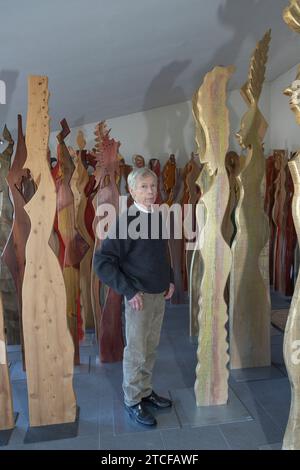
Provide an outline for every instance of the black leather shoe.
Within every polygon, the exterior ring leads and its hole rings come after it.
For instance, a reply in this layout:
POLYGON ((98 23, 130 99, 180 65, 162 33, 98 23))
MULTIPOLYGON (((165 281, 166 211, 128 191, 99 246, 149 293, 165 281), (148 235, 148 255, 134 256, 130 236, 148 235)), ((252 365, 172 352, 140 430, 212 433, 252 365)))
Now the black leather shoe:
POLYGON ((125 407, 130 416, 132 420, 140 424, 146 425, 149 426, 154 426, 158 423, 157 422, 153 415, 146 409, 145 405, 141 402, 136 405, 132 406, 127 406, 125 403, 125 407))
POLYGON ((155 406, 157 408, 167 408, 172 406, 172 401, 166 398, 159 396, 153 391, 152 392, 148 397, 144 397, 142 400, 143 403, 155 406))

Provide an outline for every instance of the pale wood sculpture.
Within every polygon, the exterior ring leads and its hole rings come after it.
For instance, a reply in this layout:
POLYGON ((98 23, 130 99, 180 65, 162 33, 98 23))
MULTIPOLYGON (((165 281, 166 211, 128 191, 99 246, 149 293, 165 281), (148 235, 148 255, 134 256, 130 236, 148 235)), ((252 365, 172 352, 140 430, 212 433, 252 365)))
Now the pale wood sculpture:
POLYGON ((286 217, 287 214, 285 209, 286 193, 286 181, 287 153, 285 150, 274 150, 275 165, 278 169, 278 173, 275 182, 275 197, 272 214, 273 219, 276 230, 275 231, 274 256, 273 277, 273 285, 275 289, 282 292, 285 290, 283 285, 284 273, 284 265, 283 267, 284 256, 283 252, 284 244, 286 217))
POLYGON ((269 283, 268 274, 268 263, 265 267, 268 254, 266 250, 269 236, 268 220, 264 211, 264 195, 262 185, 265 174, 265 162, 262 144, 262 140, 267 128, 267 124, 258 107, 258 102, 263 84, 271 33, 269 30, 257 45, 251 60, 248 80, 242 88, 241 93, 249 109, 242 118, 241 129, 237 135, 240 145, 247 150, 247 155, 241 164, 241 172, 238 178, 240 186, 240 200, 236 210, 235 220, 237 228, 237 234, 232 244, 233 262, 230 278, 230 352, 231 368, 260 367, 270 365, 270 304, 269 283))
POLYGON ((293 219, 292 208, 292 202, 294 194, 294 185, 290 170, 287 164, 286 171, 286 186, 287 190, 286 205, 287 216, 286 217, 286 222, 285 237, 286 243, 284 251, 285 255, 285 259, 284 263, 285 267, 285 290, 284 294, 287 296, 292 296, 294 291, 295 258, 295 250, 297 242, 297 235, 293 219))
MULTIPOLYGON (((114 362, 122 360, 124 345, 122 332, 121 309, 121 296, 100 281, 92 270, 92 301, 97 335, 99 346, 99 356, 102 362, 114 362)), ((104 203, 111 203, 115 208, 116 214, 118 214, 119 198, 119 193, 116 181, 116 176, 120 174, 119 166, 118 151, 120 143, 111 138, 104 122, 100 122, 96 127, 95 133, 96 137, 96 152, 94 153, 97 163, 95 174, 96 181, 97 193, 94 199, 95 217, 93 226, 95 235, 95 241, 94 252, 100 247, 102 242, 97 233, 97 225, 101 218, 97 213, 97 208, 104 203)))
POLYGON ((4 324, 4 315, 1 292, 0 290, 0 431, 3 430, 12 429, 14 425, 13 405, 12 396, 11 384, 10 382, 8 364, 6 348, 6 342, 4 324))
POLYGON ((70 132, 67 122, 64 118, 61 122, 62 130, 57 136, 58 144, 57 150, 59 171, 59 176, 56 181, 57 195, 57 212, 58 230, 64 246, 64 254, 62 266, 66 289, 67 297, 67 315, 69 327, 73 338, 75 349, 75 354, 74 358, 75 364, 80 364, 79 349, 79 341, 83 338, 82 321, 80 311, 80 284, 79 271, 80 263, 88 249, 88 245, 75 228, 75 221, 74 198, 70 185, 70 183, 75 167, 64 140, 70 132))
MULTIPOLYGON (((9 187, 6 179, 11 165, 11 157, 13 152, 14 142, 5 124, 3 132, 3 139, 9 143, 4 151, 0 154, 0 257, 8 240, 13 222, 13 207, 9 197, 9 187)), ((0 291, 2 295, 3 311, 6 328, 6 338, 8 344, 20 344, 20 335, 19 318, 15 287, 12 276, 3 258, 0 258, 0 291)))
POLYGON ((145 161, 143 156, 136 154, 137 155, 133 155, 132 160, 134 169, 135 168, 141 168, 145 167, 145 161))
POLYGON ((56 209, 56 193, 47 158, 49 131, 48 98, 48 78, 43 76, 30 76, 28 83, 28 107, 26 133, 26 144, 28 155, 26 163, 37 186, 36 193, 25 207, 31 221, 31 229, 26 248, 26 265, 23 284, 23 321, 30 422, 30 426, 37 426, 73 422, 76 416, 76 402, 72 384, 73 374, 74 347, 67 323, 66 313, 67 301, 64 280, 58 260, 49 245, 56 209))
MULTIPOLYGON (((299 379, 300 375, 299 347, 300 327, 300 276, 298 275, 285 331, 284 340, 284 357, 290 383, 291 387, 291 405, 289 418, 283 442, 283 449, 290 450, 300 450, 300 383, 299 379)), ((298 153, 288 162, 294 184, 294 195, 292 205, 292 212, 299 245, 300 239, 300 213, 299 209, 300 199, 300 154, 298 153)), ((300 68, 298 67, 296 79, 283 93, 290 97, 290 106, 295 115, 297 123, 300 124, 300 109, 299 90, 300 68)), ((299 20, 299 14, 295 16, 295 20, 299 20)), ((299 8, 297 8, 295 13, 299 12, 299 8)), ((293 5, 298 2, 292 2, 293 5)))
POLYGON ((228 148, 229 132, 229 114, 226 105, 226 85, 235 69, 232 65, 228 67, 216 67, 205 76, 203 83, 193 97, 193 110, 196 126, 196 141, 199 147, 204 144, 199 142, 198 136, 205 137, 205 152, 201 154, 199 150, 201 162, 205 164, 201 174, 206 178, 205 184, 200 185, 202 195, 201 200, 206 208, 206 215, 204 229, 204 246, 201 252, 203 267, 203 274, 200 289, 199 312, 199 338, 197 354, 198 360, 196 371, 195 393, 198 406, 219 405, 228 403, 228 372, 227 365, 229 361, 227 335, 225 327, 228 317, 226 304, 224 300, 224 292, 231 265, 231 252, 222 235, 221 228, 229 197, 229 185, 225 165, 225 156, 228 148))
POLYGON ((74 173, 75 177, 75 181, 73 185, 73 194, 78 193, 77 211, 75 208, 75 221, 76 229, 88 245, 88 250, 84 256, 80 263, 80 290, 81 296, 82 316, 85 328, 91 329, 95 328, 91 298, 91 273, 94 242, 87 229, 85 221, 85 215, 87 207, 87 196, 85 192, 85 189, 89 182, 89 177, 86 169, 83 164, 81 156, 85 146, 86 142, 82 131, 78 131, 77 142, 79 149, 78 155, 74 154, 74 159, 73 159, 76 168, 74 173))
MULTIPOLYGON (((299 379, 300 375, 300 362, 299 358, 300 334, 300 276, 298 275, 294 293, 285 330, 284 341, 284 357, 291 386, 291 404, 289 418, 283 442, 283 449, 288 450, 300 450, 300 383, 299 379)), ((294 184, 294 194, 292 207, 294 221, 298 238, 298 242, 300 242, 300 154, 298 153, 288 164, 291 172, 294 184)))
POLYGON ((298 0, 290 0, 290 5, 284 9, 283 14, 283 18, 286 23, 289 27, 291 29, 296 32, 300 33, 300 1, 298 0))

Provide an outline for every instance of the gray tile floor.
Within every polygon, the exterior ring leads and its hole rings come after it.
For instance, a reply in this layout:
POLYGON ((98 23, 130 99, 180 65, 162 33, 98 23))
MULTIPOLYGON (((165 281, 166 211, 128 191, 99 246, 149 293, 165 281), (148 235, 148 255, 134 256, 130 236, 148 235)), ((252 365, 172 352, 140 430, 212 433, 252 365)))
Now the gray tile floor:
POLYGON ((272 367, 252 370, 236 371, 229 376, 230 393, 237 405, 232 414, 221 414, 219 420, 212 410, 201 414, 191 397, 195 379, 196 355, 197 343, 188 337, 188 305, 175 306, 167 305, 160 346, 154 376, 154 387, 157 392, 171 396, 174 400, 174 409, 155 412, 159 425, 154 429, 136 425, 127 416, 122 405, 122 363, 100 364, 97 355, 97 348, 92 335, 88 335, 81 349, 83 364, 77 368, 74 377, 74 386, 80 411, 79 430, 76 438, 29 444, 22 444, 28 427, 28 412, 26 382, 26 376, 22 370, 18 348, 12 347, 9 352, 10 366, 14 398, 14 407, 19 416, 8 446, 0 447, 1 450, 12 449, 97 449, 110 450, 137 449, 150 450, 250 449, 278 449, 281 445, 288 416, 290 401, 290 388, 283 362, 282 351, 283 334, 272 326, 272 367), (188 412, 181 412, 188 403, 189 408, 188 412))

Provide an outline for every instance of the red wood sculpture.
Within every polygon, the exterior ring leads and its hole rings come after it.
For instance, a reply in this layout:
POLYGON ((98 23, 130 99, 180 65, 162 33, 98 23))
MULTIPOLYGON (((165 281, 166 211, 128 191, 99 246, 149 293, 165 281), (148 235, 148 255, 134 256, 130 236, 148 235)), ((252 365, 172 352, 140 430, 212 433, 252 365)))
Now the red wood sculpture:
POLYGON ((14 210, 14 219, 12 229, 7 243, 2 256, 12 275, 16 287, 19 315, 21 343, 22 347, 23 365, 25 368, 22 316, 22 289, 25 266, 25 249, 30 231, 30 221, 28 216, 24 209, 24 205, 31 199, 35 191, 35 184, 31 178, 30 171, 25 168, 27 155, 26 147, 22 127, 22 117, 18 114, 18 133, 17 146, 15 156, 9 172, 7 176, 7 180, 11 193, 14 210))
POLYGON ((286 190, 285 185, 286 177, 287 153, 283 150, 274 150, 276 165, 279 169, 279 173, 275 182, 276 189, 275 196, 275 201, 273 209, 273 218, 276 228, 276 232, 274 250, 274 265, 273 278, 275 290, 280 290, 282 284, 281 277, 283 274, 282 257, 283 245, 283 241, 285 233, 285 221, 286 215, 284 209, 286 194, 286 190))
POLYGON ((164 202, 170 206, 173 203, 174 199, 174 195, 173 193, 176 182, 176 166, 175 155, 171 154, 168 160, 164 166, 163 169, 162 173, 163 185, 164 191, 166 195, 166 199, 164 202))
MULTIPOLYGON (((99 346, 99 355, 102 362, 112 362, 121 361, 123 357, 124 341, 123 343, 121 312, 121 296, 100 281, 92 270, 92 301, 97 335, 99 346)), ((96 137, 96 152, 94 153, 97 163, 95 174, 96 181, 97 193, 94 199, 95 217, 93 226, 95 235, 95 244, 94 251, 98 249, 101 245, 102 240, 97 232, 97 225, 101 218, 97 213, 97 209, 104 203, 111 203, 114 207, 118 215, 119 197, 119 193, 115 178, 120 174, 119 166, 118 151, 120 143, 111 138, 104 122, 100 122, 96 127, 95 133, 96 137)))
MULTIPOLYGON (((14 142, 5 124, 3 132, 3 139, 9 143, 4 151, 0 154, 0 255, 2 254, 10 234, 13 221, 13 206, 9 197, 9 187, 6 179, 11 165, 11 157, 13 152, 14 142)), ((14 283, 12 276, 4 260, 0 258, 0 293, 2 293, 3 311, 6 334, 7 344, 20 344, 20 334, 18 308, 16 299, 16 295, 14 283)))
POLYGON ((58 160, 56 174, 57 208, 57 227, 60 238, 63 244, 61 252, 60 261, 63 272, 67 297, 67 317, 70 330, 74 343, 74 360, 75 364, 80 364, 79 349, 79 341, 83 335, 81 318, 78 314, 78 307, 80 304, 80 288, 79 269, 80 263, 85 254, 88 249, 88 245, 76 230, 75 224, 74 198, 70 186, 70 182, 75 168, 64 140, 70 132, 67 122, 64 118, 61 122, 62 130, 57 136, 58 144, 57 152, 58 156, 58 160))
POLYGON ((279 168, 277 168, 274 155, 270 155, 266 161, 266 180, 265 201, 264 208, 269 220, 270 235, 269 244, 269 269, 270 285, 273 285, 273 277, 274 255, 274 248, 276 231, 276 227, 274 223, 272 215, 275 199, 275 182, 279 172, 279 168))
POLYGON ((161 193, 161 168, 159 159, 153 158, 149 160, 149 169, 151 169, 157 176, 157 195, 156 199, 155 204, 161 204, 163 201, 161 193))
MULTIPOLYGON (((287 164, 286 171, 286 211, 287 215, 286 216, 285 237, 284 254, 285 257, 284 262, 285 290, 283 293, 287 296, 292 296, 294 291, 294 283, 295 261, 294 255, 297 242, 297 234, 295 228, 292 212, 292 202, 294 194, 294 185, 289 166, 287 164)), ((290 157, 293 158, 293 155, 290 157)))
POLYGON ((139 155, 133 155, 132 159, 134 168, 141 168, 145 167, 145 161, 143 156, 139 155))

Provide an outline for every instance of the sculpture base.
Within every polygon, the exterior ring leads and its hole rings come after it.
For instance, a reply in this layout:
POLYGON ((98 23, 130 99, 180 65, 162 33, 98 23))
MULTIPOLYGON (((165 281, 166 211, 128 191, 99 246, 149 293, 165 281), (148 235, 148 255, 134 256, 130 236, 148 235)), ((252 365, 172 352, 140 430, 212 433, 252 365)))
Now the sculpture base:
POLYGON ((197 407, 193 388, 187 388, 171 391, 172 399, 175 405, 180 423, 183 425, 195 427, 228 423, 239 421, 248 421, 253 419, 246 407, 242 403, 231 389, 229 389, 229 397, 227 405, 207 406, 203 406, 197 407))
POLYGON ((28 444, 32 443, 48 441, 59 440, 77 437, 78 433, 79 418, 79 414, 80 408, 77 406, 76 417, 75 422, 58 424, 53 425, 39 426, 28 427, 24 440, 24 444, 28 444))
MULTIPOLYGON (((0 430, 0 447, 8 445, 10 439, 13 432, 15 428, 13 426, 13 428, 5 430, 0 430)), ((15 424, 16 422, 18 417, 18 413, 16 413, 14 414, 15 420, 15 424)))

